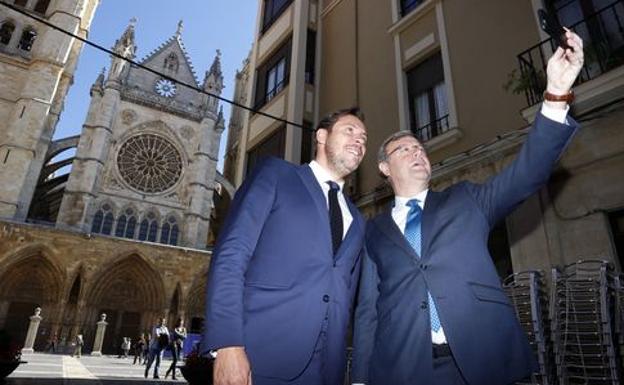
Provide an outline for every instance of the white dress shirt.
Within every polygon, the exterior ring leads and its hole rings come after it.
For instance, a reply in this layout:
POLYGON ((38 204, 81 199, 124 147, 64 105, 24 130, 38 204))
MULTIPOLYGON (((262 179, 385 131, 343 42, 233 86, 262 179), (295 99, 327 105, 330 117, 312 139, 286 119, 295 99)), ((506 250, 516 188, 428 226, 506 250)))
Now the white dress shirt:
POLYGON ((325 200, 327 205, 327 209, 329 210, 328 192, 329 192, 330 188, 328 181, 332 181, 339 185, 340 189, 340 193, 337 196, 343 220, 343 239, 345 237, 353 219, 343 193, 344 180, 338 180, 340 181, 333 180, 328 171, 323 168, 319 163, 314 160, 309 163, 309 165, 316 179, 324 193, 325 200))

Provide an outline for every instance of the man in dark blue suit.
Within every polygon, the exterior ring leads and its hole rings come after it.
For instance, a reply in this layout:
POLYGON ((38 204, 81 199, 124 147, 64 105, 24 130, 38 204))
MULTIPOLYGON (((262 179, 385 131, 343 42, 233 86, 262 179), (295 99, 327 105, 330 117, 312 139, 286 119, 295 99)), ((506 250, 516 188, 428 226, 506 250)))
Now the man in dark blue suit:
POLYGON ((343 193, 344 178, 358 167, 365 153, 366 131, 358 109, 347 109, 331 114, 320 122, 316 131, 317 151, 315 159, 308 165, 298 166, 273 158, 258 165, 236 194, 215 249, 208 278, 204 340, 204 348, 217 351, 214 372, 214 385, 277 385, 286 384, 309 385, 337 385, 343 382, 346 357, 345 337, 359 272, 364 235, 364 221, 356 208, 343 193))
POLYGON ((523 201, 546 183, 553 168, 575 132, 578 124, 566 117, 571 87, 583 64, 582 41, 569 31, 566 38, 572 49, 558 49, 548 63, 548 83, 543 106, 516 160, 500 173, 482 184, 460 183, 440 192, 429 191, 431 167, 422 145, 410 132, 395 133, 383 143, 379 153, 379 169, 387 178, 395 193, 395 207, 370 221, 366 231, 367 255, 364 259, 355 322, 353 382, 371 385, 507 385, 530 375, 536 368, 535 358, 510 302, 501 288, 500 281, 488 251, 487 242, 490 229, 523 201))

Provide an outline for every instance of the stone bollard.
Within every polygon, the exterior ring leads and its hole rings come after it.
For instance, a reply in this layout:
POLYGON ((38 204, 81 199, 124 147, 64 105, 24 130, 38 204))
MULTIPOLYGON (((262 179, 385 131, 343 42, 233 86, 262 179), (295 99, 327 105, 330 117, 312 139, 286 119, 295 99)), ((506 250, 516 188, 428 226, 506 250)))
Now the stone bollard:
POLYGON ((33 353, 34 349, 33 348, 38 331, 40 323, 42 319, 40 315, 41 311, 41 307, 36 307, 33 315, 29 317, 30 321, 25 342, 21 353, 33 353))
POLYGON ((96 356, 102 356, 102 351, 101 353, 105 333, 107 324, 106 319, 106 314, 102 313, 100 317, 100 321, 97 322, 97 328, 95 338, 91 355, 96 356))

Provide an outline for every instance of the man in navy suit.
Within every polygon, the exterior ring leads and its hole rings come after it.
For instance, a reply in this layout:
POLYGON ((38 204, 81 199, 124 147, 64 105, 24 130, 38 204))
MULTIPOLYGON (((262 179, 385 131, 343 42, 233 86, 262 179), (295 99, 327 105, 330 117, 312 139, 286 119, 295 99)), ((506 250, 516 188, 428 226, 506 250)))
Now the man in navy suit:
POLYGON ((360 258, 363 251, 364 221, 356 208, 342 192, 345 177, 356 169, 364 156, 367 135, 358 109, 346 109, 331 114, 320 122, 316 131, 317 151, 315 159, 308 165, 298 166, 273 158, 259 164, 245 181, 235 196, 215 249, 208 278, 204 340, 204 349, 216 350, 214 385, 275 385, 286 384, 309 385, 337 385, 342 383, 346 364, 345 336, 360 269, 360 258))
POLYGON ((548 63, 548 83, 543 106, 516 160, 500 173, 482 184, 460 183, 440 192, 430 191, 431 166, 422 145, 410 132, 397 132, 385 141, 379 151, 379 168, 395 192, 394 208, 369 221, 366 232, 367 255, 364 259, 355 322, 353 382, 371 385, 444 385, 459 384, 482 385, 507 385, 530 375, 536 368, 535 358, 510 302, 501 288, 500 281, 488 251, 487 242, 490 229, 529 196, 545 185, 553 168, 575 132, 578 124, 566 117, 571 87, 583 64, 582 42, 577 35, 567 31, 567 40, 572 49, 558 48, 548 63))

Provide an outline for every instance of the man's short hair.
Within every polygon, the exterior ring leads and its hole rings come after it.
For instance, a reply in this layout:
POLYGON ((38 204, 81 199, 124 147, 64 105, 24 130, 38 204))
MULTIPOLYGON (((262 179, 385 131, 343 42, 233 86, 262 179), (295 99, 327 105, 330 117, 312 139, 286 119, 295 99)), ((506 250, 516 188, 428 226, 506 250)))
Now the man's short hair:
POLYGON ((359 107, 351 107, 349 108, 341 109, 330 113, 321 119, 317 125, 316 130, 321 129, 326 129, 331 132, 331 130, 337 121, 341 118, 345 116, 351 115, 356 117, 363 122, 364 120, 364 116, 359 107))
POLYGON ((391 143, 404 137, 411 137, 415 139, 420 143, 420 141, 414 133, 409 130, 401 130, 394 133, 384 140, 380 147, 378 151, 378 163, 386 161, 388 157, 386 150, 387 145, 391 143))

